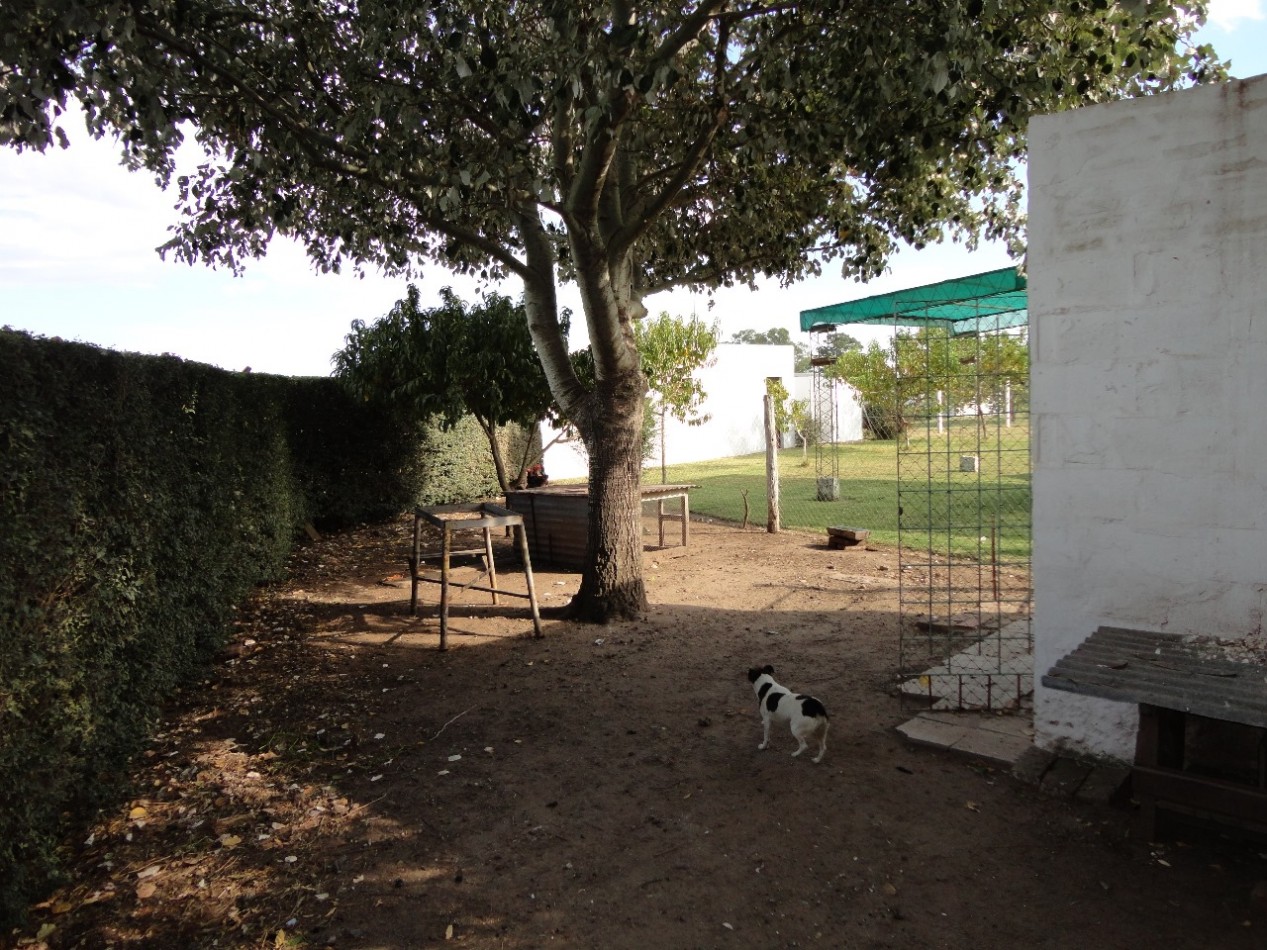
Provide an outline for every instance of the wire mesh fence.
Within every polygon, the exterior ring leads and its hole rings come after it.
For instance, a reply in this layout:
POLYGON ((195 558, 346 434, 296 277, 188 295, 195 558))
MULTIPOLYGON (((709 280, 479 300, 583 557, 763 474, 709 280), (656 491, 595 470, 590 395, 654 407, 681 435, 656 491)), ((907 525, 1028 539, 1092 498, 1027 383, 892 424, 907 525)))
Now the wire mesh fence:
MULTIPOLYGON (((900 601, 899 680, 903 696, 944 709, 1016 709, 1032 690, 1030 607, 1031 506, 1028 379, 1024 332, 1013 325, 994 327, 983 317, 969 334, 955 334, 949 325, 924 327, 917 333, 895 334, 893 393, 881 408, 885 425, 865 425, 867 432, 893 431, 896 438, 840 443, 829 440, 778 452, 780 527, 822 533, 836 526, 867 530, 870 542, 899 548, 900 601)), ((743 525, 764 525, 769 519, 765 453, 667 467, 667 481, 692 485, 692 513, 743 525)))
MULTIPOLYGON (((877 542, 891 544, 898 543, 897 482, 897 456, 894 442, 866 441, 825 447, 836 458, 839 474, 837 498, 821 500, 814 447, 781 449, 778 453, 780 510, 781 527, 792 530, 823 532, 827 526, 844 525, 868 528, 877 542)), ((766 525, 768 517, 768 503, 765 453, 759 453, 709 461, 667 466, 667 481, 692 484, 691 507, 693 514, 739 524, 766 525)), ((646 481, 660 481, 659 468, 643 474, 646 481)))
POLYGON ((979 323, 971 334, 955 335, 949 325, 927 327, 917 338, 909 338, 895 397, 906 426, 896 452, 899 519, 900 642, 903 695, 943 709, 1017 709, 1032 691, 1032 643, 1030 623, 1031 508, 1028 377, 1018 351, 1024 337, 979 323))

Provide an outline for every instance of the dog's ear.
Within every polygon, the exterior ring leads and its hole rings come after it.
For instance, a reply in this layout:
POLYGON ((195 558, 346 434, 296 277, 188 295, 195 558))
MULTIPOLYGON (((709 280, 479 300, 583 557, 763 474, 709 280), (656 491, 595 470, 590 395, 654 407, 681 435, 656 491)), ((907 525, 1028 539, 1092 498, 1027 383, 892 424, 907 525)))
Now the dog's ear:
POLYGON ((761 674, 761 671, 755 667, 749 668, 747 675, 749 680, 749 681, 755 683, 761 674))
POLYGON ((772 675, 774 674, 774 669, 772 665, 766 665, 761 672, 765 674, 772 675))

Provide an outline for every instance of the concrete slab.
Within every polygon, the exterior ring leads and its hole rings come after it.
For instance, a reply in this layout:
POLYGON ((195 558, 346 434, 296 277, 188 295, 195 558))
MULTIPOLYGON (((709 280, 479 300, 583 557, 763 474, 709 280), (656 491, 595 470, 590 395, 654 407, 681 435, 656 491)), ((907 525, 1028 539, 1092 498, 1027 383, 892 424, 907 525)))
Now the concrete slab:
POLYGON ((965 730, 965 736, 953 746, 955 750, 1010 767, 1032 745, 1028 737, 983 729, 965 730))
POLYGON ((1027 717, 979 715, 971 713, 951 713, 928 710, 897 727, 899 733, 914 743, 952 750, 1009 766, 1031 746, 1032 729, 1027 717))
POLYGON ((965 730, 964 726, 940 722, 925 718, 921 715, 897 727, 898 731, 910 741, 918 744, 942 748, 952 748, 964 738, 965 730))
POLYGON ((1059 797, 1072 797, 1078 790, 1093 770, 1091 766, 1071 759, 1058 758, 1043 776, 1039 787, 1043 792, 1059 797))
POLYGON ((1050 752, 1032 746, 1015 760, 1012 766, 1012 775, 1026 784, 1038 785, 1045 774, 1058 757, 1050 752))
POLYGON ((1095 766, 1077 790, 1074 797, 1084 801, 1095 802, 1112 802, 1130 774, 1130 769, 1126 767, 1095 766))

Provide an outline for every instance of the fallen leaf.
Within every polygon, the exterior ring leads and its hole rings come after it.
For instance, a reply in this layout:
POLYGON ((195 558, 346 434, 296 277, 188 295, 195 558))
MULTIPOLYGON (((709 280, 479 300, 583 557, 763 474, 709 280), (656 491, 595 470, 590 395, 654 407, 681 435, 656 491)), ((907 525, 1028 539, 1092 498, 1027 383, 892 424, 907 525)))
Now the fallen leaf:
POLYGON ((156 876, 162 869, 161 865, 153 865, 144 869, 137 873, 137 879, 142 880, 156 876))
POLYGON ((445 940, 451 940, 454 935, 454 925, 451 923, 447 925, 445 932, 445 940))
POLYGON ((153 882, 149 881, 145 881, 138 885, 136 889, 136 895, 139 900, 147 900, 155 895, 157 888, 153 882))
POLYGON ((235 847, 241 843, 242 839, 239 835, 225 834, 218 839, 221 846, 226 849, 235 847))
POLYGON ((131 809, 128 816, 130 820, 134 820, 146 817, 149 811, 143 806, 137 806, 131 809))
POLYGON ((979 804, 973 801, 966 801, 965 804, 965 808, 971 811, 975 812, 979 812, 980 808, 979 804))

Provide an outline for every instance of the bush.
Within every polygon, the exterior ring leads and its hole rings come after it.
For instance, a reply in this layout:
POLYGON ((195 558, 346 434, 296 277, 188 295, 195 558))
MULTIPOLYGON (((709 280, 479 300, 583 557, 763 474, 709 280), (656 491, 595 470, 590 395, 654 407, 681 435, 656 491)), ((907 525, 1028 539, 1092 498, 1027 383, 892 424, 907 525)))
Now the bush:
POLYGON ((356 402, 333 380, 235 374, 173 358, 124 354, 0 329, 0 733, 0 786, 6 793, 0 816, 0 923, 20 919, 27 902, 58 875, 58 841, 123 789, 130 759, 153 723, 162 698, 193 675, 223 644, 233 612, 254 584, 279 576, 299 527, 308 521, 334 526, 392 516, 418 502, 474 500, 496 487, 484 438, 476 426, 443 434, 430 427, 394 423, 356 402))

